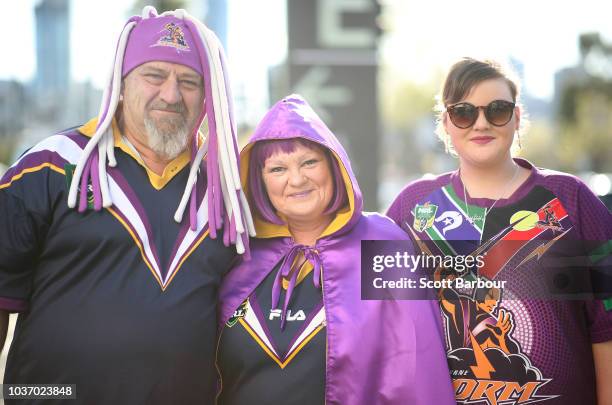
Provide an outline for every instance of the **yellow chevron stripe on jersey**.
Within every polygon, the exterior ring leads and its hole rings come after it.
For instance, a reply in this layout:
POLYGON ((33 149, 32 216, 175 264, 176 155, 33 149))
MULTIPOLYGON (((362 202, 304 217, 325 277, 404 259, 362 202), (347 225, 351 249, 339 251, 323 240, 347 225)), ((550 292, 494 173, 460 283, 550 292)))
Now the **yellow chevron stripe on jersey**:
POLYGON ((32 173, 48 168, 57 172, 65 176, 65 170, 51 163, 44 163, 34 167, 24 169, 19 173, 15 175, 7 182, 0 185, 0 189, 6 188, 11 186, 13 182, 18 180, 22 178, 25 174, 32 173))

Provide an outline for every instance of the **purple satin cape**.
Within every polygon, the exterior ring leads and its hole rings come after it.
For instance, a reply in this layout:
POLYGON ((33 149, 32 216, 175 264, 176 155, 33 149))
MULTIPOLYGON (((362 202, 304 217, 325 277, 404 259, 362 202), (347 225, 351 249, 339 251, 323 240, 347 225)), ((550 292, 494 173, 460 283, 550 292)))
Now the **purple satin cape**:
MULTIPOLYGON (((378 214, 363 213, 361 193, 346 153, 334 135, 300 96, 292 95, 280 101, 267 113, 241 154, 242 169, 247 169, 251 146, 257 141, 300 137, 316 142, 332 151, 340 165, 349 195, 350 210, 338 215, 316 244, 322 264, 322 278, 323 298, 326 316, 327 355, 325 391, 326 404, 356 404, 361 405, 384 404, 454 404, 455 400, 446 360, 439 309, 436 301, 361 301, 360 268, 360 240, 407 240, 407 235, 388 218, 378 214)), ((240 263, 226 276, 220 289, 219 324, 220 331, 236 309, 255 289, 292 248, 294 243, 286 227, 257 221, 258 238, 251 240, 251 260, 240 263)), ((241 173, 244 182, 246 170, 241 173)))

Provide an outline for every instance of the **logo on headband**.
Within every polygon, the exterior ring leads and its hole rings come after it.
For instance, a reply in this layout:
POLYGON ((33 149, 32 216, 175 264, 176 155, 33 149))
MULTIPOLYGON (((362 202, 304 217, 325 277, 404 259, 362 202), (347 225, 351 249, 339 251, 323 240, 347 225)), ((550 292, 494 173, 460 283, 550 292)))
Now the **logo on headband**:
POLYGON ((187 50, 191 50, 185 41, 184 34, 181 27, 177 26, 175 23, 171 22, 165 25, 164 27, 167 32, 164 36, 162 36, 154 46, 168 46, 173 47, 180 50, 187 50))

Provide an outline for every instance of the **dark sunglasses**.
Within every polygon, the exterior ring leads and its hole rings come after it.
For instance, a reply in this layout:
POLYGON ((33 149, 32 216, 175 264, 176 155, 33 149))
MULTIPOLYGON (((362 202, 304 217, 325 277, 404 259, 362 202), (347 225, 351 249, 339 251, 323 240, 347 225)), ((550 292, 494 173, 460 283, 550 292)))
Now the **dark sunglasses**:
POLYGON ((446 111, 448 112, 450 119, 455 126, 462 129, 468 128, 474 125, 478 118, 479 110, 483 108, 485 117, 490 124, 498 127, 506 125, 511 119, 514 111, 515 103, 504 100, 494 100, 486 106, 476 106, 467 102, 463 102, 447 107, 446 111))

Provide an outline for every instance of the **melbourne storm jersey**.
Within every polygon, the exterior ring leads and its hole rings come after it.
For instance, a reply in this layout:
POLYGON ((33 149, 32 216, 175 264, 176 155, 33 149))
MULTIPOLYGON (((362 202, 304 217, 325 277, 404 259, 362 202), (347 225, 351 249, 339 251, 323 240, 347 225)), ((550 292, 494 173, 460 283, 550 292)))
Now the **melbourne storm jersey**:
MULTIPOLYGON (((254 398, 269 404, 322 404, 324 400, 326 343, 325 330, 325 311, 323 304, 321 290, 312 284, 312 265, 306 264, 302 273, 298 277, 298 283, 292 294, 284 328, 281 328, 281 309, 271 308, 271 293, 278 268, 273 270, 236 311, 233 316, 225 325, 221 335, 218 352, 218 364, 221 376, 222 388, 218 404, 251 404, 254 398)), ((281 295, 281 303, 284 299, 284 289, 281 295)))
MULTIPOLYGON (((76 384, 76 399, 69 403, 90 404, 180 404, 207 403, 214 400, 216 375, 214 365, 217 287, 236 256, 231 249, 208 237, 207 227, 201 222, 193 232, 185 219, 180 225, 172 219, 187 180, 189 156, 185 153, 169 163, 161 177, 150 172, 122 141, 115 127, 116 167, 108 169, 113 206, 98 212, 91 209, 81 213, 67 207, 67 193, 70 177, 82 149, 95 129, 96 122, 92 121, 83 127, 47 138, 24 154, 7 172, 0 183, 0 308, 20 313, 9 355, 4 383, 76 384)), ((200 214, 207 210, 202 190, 198 204, 200 214)))
MULTIPOLYGON (((518 404, 522 403, 579 404, 596 404, 596 396, 592 344, 612 340, 612 306, 610 302, 593 299, 544 299, 536 294, 517 295, 508 290, 476 287, 458 288, 454 285, 438 292, 445 330, 448 361, 458 403, 473 404, 518 404)), ((501 199, 488 211, 494 200, 466 197, 457 171, 429 180, 419 180, 408 185, 390 207, 388 213, 420 246, 434 246, 432 254, 453 254, 493 253, 479 270, 479 275, 491 280, 512 280, 527 293, 546 283, 547 276, 538 263, 545 259, 566 259, 556 257, 555 248, 578 250, 572 257, 588 257, 594 268, 605 261, 609 267, 612 233, 612 217, 607 209, 579 179, 562 173, 537 169, 524 159, 514 159, 518 164, 531 170, 531 175, 509 199, 501 199)), ((605 291, 600 291, 599 298, 605 298, 605 291)), ((559 279, 554 279, 552 285, 559 285, 559 279)))

